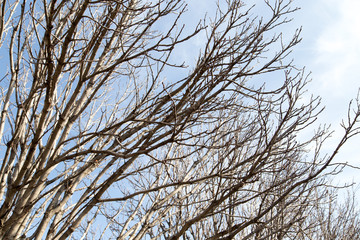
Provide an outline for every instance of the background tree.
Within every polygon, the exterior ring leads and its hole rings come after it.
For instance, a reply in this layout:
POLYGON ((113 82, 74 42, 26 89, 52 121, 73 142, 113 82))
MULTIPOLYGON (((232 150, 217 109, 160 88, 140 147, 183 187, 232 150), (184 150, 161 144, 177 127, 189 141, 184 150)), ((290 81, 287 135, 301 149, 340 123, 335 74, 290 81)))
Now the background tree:
POLYGON ((243 239, 271 239, 294 238, 304 229, 319 230, 311 224, 308 214, 320 200, 317 192, 324 187, 325 176, 335 155, 348 138, 359 132, 356 126, 360 112, 358 104, 343 125, 345 132, 334 152, 321 158, 320 150, 324 140, 328 137, 327 129, 320 129, 307 140, 300 141, 297 137, 298 133, 315 121, 319 112, 319 98, 302 99, 308 78, 304 71, 294 67, 288 56, 292 48, 299 43, 299 30, 290 38, 281 34, 281 26, 289 22, 288 17, 297 8, 292 8, 291 1, 280 0, 264 1, 267 12, 266 16, 256 17, 254 9, 237 0, 219 2, 216 17, 202 20, 190 31, 181 23, 186 7, 185 2, 177 0, 141 1, 137 0, 109 1, 72 0, 1 2, 1 31, 2 51, 8 54, 8 70, 2 78, 2 109, 0 123, 2 158, 0 173, 0 239, 86 239, 91 237, 97 239, 231 239, 237 237, 243 239), (193 66, 188 67, 172 58, 173 51, 180 51, 184 43, 196 35, 206 33, 204 43, 193 66), (283 72, 273 85, 255 84, 263 77, 265 82, 270 72, 283 72), (309 147, 314 147, 313 155, 308 154, 309 147))
POLYGON ((325 191, 326 197, 323 198, 323 201, 319 201, 315 211, 313 213, 313 225, 317 225, 316 230, 307 231, 307 236, 311 236, 316 239, 360 239, 359 215, 359 211, 358 204, 356 200, 354 192, 349 190, 346 198, 342 201, 337 200, 336 191, 325 191))

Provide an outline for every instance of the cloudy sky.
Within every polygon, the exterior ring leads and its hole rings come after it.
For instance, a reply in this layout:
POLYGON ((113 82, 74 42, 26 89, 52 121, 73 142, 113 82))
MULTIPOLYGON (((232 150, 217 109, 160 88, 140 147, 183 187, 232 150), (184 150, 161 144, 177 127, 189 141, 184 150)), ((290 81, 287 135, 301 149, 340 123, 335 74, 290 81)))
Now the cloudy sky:
MULTIPOLYGON (((319 118, 318 124, 331 124, 332 129, 335 130, 333 137, 324 147, 324 151, 330 151, 341 138, 343 131, 340 126, 342 118, 346 116, 349 102, 357 96, 358 89, 360 86, 360 31, 357 29, 360 24, 360 1, 352 0, 316 0, 312 1, 306 0, 294 0, 293 5, 302 8, 293 15, 294 21, 287 25, 289 32, 291 32, 302 25, 302 36, 303 40, 294 50, 292 56, 297 66, 305 66, 307 71, 311 73, 312 82, 308 85, 309 91, 315 95, 320 95, 322 99, 322 104, 326 106, 325 110, 319 118)), ((347 162, 356 166, 360 167, 360 136, 350 140, 343 148, 337 156, 336 161, 341 162, 347 162)), ((196 1, 189 1, 189 15, 191 19, 195 15, 201 16, 205 11, 214 12, 214 1, 206 0, 198 0, 196 1)), ((338 183, 350 182, 352 181, 360 183, 360 170, 356 170, 347 169, 343 174, 335 179, 338 183)), ((264 0, 247 0, 246 3, 251 2, 261 2, 264 0)), ((198 41, 199 47, 201 44, 201 37, 198 41)))
MULTIPOLYGON (((309 91, 316 95, 320 95, 323 103, 326 107, 319 119, 319 123, 323 123, 330 124, 335 131, 332 138, 327 144, 324 149, 325 151, 333 148, 343 134, 340 124, 341 120, 346 116, 349 102, 356 97, 360 86, 360 31, 357 29, 360 24, 360 1, 352 0, 326 0, 304 1, 295 0, 294 4, 302 8, 298 12, 294 14, 294 21, 289 27, 303 26, 302 36, 303 41, 294 51, 293 56, 297 64, 301 66, 305 66, 307 70, 311 72, 312 81, 309 85, 309 91)), ((360 167, 360 135, 348 141, 335 159, 340 162, 347 162, 353 165, 360 167)), ((334 180, 340 183, 348 182, 355 182, 360 185, 360 170, 354 170, 348 169, 334 180)))
MULTIPOLYGON (((347 109, 349 101, 357 96, 358 89, 360 86, 360 31, 357 29, 360 24, 360 1, 350 0, 317 0, 315 1, 295 1, 295 4, 301 4, 301 9, 295 17, 294 24, 301 24, 303 27, 303 42, 294 54, 295 60, 299 59, 299 63, 307 67, 308 70, 312 72, 312 82, 310 85, 310 91, 321 96, 323 104, 327 107, 319 120, 324 123, 331 124, 335 131, 333 140, 328 143, 329 148, 337 141, 343 132, 339 125, 342 119, 347 113, 347 109)), ((350 140, 341 151, 336 160, 347 162, 360 167, 360 136, 350 140)), ((353 180, 359 184, 360 182, 360 170, 355 171, 348 169, 336 180, 349 182, 353 180)))
MULTIPOLYGON (((331 124, 333 130, 335 130, 333 137, 326 145, 324 150, 331 150, 339 140, 343 133, 340 124, 341 120, 346 116, 349 102, 356 97, 360 86, 360 31, 357 29, 360 24, 360 1, 352 0, 322 0, 306 1, 295 0, 293 4, 301 8, 298 12, 294 14, 294 21, 287 27, 292 28, 302 26, 302 43, 295 48, 292 56, 298 66, 305 66, 307 71, 311 72, 312 81, 309 85, 309 91, 315 95, 320 95, 326 108, 319 118, 318 124, 331 124)), ((336 159, 339 162, 347 162, 360 168, 360 135, 348 141, 341 150, 336 159)), ((355 182, 358 186, 360 183, 360 170, 354 170, 348 169, 335 179, 335 182, 341 183, 348 182, 355 182)))

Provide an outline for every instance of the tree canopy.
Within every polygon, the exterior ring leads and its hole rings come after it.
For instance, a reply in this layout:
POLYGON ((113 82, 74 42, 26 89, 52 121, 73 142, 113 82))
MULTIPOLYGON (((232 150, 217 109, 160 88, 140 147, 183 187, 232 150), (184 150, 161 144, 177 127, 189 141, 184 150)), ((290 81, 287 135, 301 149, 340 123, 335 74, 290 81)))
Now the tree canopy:
POLYGON ((306 139, 297 136, 312 124, 321 112, 320 98, 304 95, 309 77, 305 70, 297 67, 291 58, 290 52, 300 41, 301 28, 291 36, 284 36, 280 28, 290 23, 292 13, 297 10, 291 0, 267 0, 260 2, 266 14, 239 0, 218 1, 216 14, 208 16, 191 25, 183 17, 187 10, 186 2, 181 0, 13 0, 0 2, 0 52, 7 62, 1 73, 1 107, 0 126, 1 152, 0 173, 0 239, 282 239, 332 239, 341 233, 344 239, 360 238, 359 222, 355 203, 350 197, 347 205, 336 204, 335 196, 327 185, 327 175, 337 172, 331 167, 334 158, 346 141, 359 132, 359 101, 349 106, 349 113, 342 124, 344 133, 335 149, 326 155, 322 154, 321 147, 330 134, 328 127, 321 127, 306 139), (190 58, 195 59, 190 65, 177 57, 187 43, 198 37, 201 45, 192 49, 190 58))

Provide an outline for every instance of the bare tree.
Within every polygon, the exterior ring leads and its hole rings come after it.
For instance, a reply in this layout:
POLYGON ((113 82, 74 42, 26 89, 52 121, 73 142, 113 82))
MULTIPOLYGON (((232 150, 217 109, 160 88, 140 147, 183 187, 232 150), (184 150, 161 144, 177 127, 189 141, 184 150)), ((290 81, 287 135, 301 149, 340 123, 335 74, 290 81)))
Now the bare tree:
POLYGON ((337 194, 339 194, 337 189, 333 189, 328 187, 329 188, 317 188, 315 196, 314 197, 318 200, 313 202, 312 207, 308 207, 310 210, 309 214, 302 223, 298 225, 299 229, 296 234, 296 239, 319 239, 323 240, 344 239, 360 239, 360 227, 359 210, 358 205, 355 199, 355 191, 348 189, 348 195, 342 199, 338 199, 337 194))
POLYGON ((297 9, 291 6, 292 1, 278 0, 264 2, 268 15, 256 17, 254 9, 237 0, 219 2, 216 16, 212 19, 202 19, 191 31, 181 23, 187 6, 181 0, 142 1, 138 0, 60 0, 18 1, 2 1, 0 19, 2 51, 7 53, 8 71, 2 73, 2 109, 0 123, 2 159, 0 173, 0 239, 105 239, 232 239, 236 237, 244 239, 279 239, 296 237, 301 229, 313 229, 306 215, 315 205, 317 188, 324 187, 324 178, 334 157, 344 143, 359 130, 356 125, 360 113, 358 104, 343 125, 345 132, 334 152, 324 157, 320 155, 321 146, 329 134, 326 129, 321 129, 307 140, 299 141, 297 134, 314 122, 321 111, 318 98, 301 99, 309 77, 303 71, 294 67, 288 56, 292 48, 299 43, 300 29, 286 42, 277 30, 290 21, 288 17, 297 9), (204 43, 193 66, 188 67, 173 57, 193 36, 204 33, 204 43), (271 72, 284 73, 274 84, 259 85, 257 79, 266 79, 271 72), (313 156, 308 153, 309 147, 315 147, 313 156))

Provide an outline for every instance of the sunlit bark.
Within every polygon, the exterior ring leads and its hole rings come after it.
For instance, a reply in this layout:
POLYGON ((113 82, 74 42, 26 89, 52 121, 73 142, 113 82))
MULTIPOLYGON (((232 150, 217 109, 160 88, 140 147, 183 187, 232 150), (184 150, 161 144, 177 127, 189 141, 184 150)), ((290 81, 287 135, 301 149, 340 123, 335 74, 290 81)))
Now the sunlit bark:
POLYGON ((303 70, 295 68, 288 56, 292 48, 300 42, 299 29, 286 42, 277 30, 286 23, 295 9, 288 0, 265 1, 267 16, 257 18, 252 8, 237 0, 220 2, 216 16, 210 20, 206 18, 193 26, 182 26, 182 18, 186 10, 185 2, 177 0, 142 1, 138 0, 110 1, 73 0, 25 1, 1 2, 0 24, 1 52, 7 52, 8 72, 1 72, 1 106, 0 131, 2 157, 0 173, 0 239, 7 239, 86 239, 92 237, 96 239, 278 239, 295 237, 301 229, 311 226, 305 214, 315 206, 317 189, 323 189, 326 174, 337 152, 350 137, 358 133, 357 121, 360 113, 358 105, 343 125, 345 132, 336 149, 325 158, 320 157, 321 146, 328 135, 327 129, 320 129, 307 140, 298 140, 297 134, 314 122, 321 111, 319 98, 302 99, 309 78, 303 70), (204 47, 193 57, 198 59, 190 68, 173 58, 174 53, 181 50, 185 43, 204 32, 204 47), (254 78, 267 78, 273 72, 283 72, 282 77, 267 85, 256 85, 254 78), (308 149, 315 146, 314 154, 310 156, 308 149))

